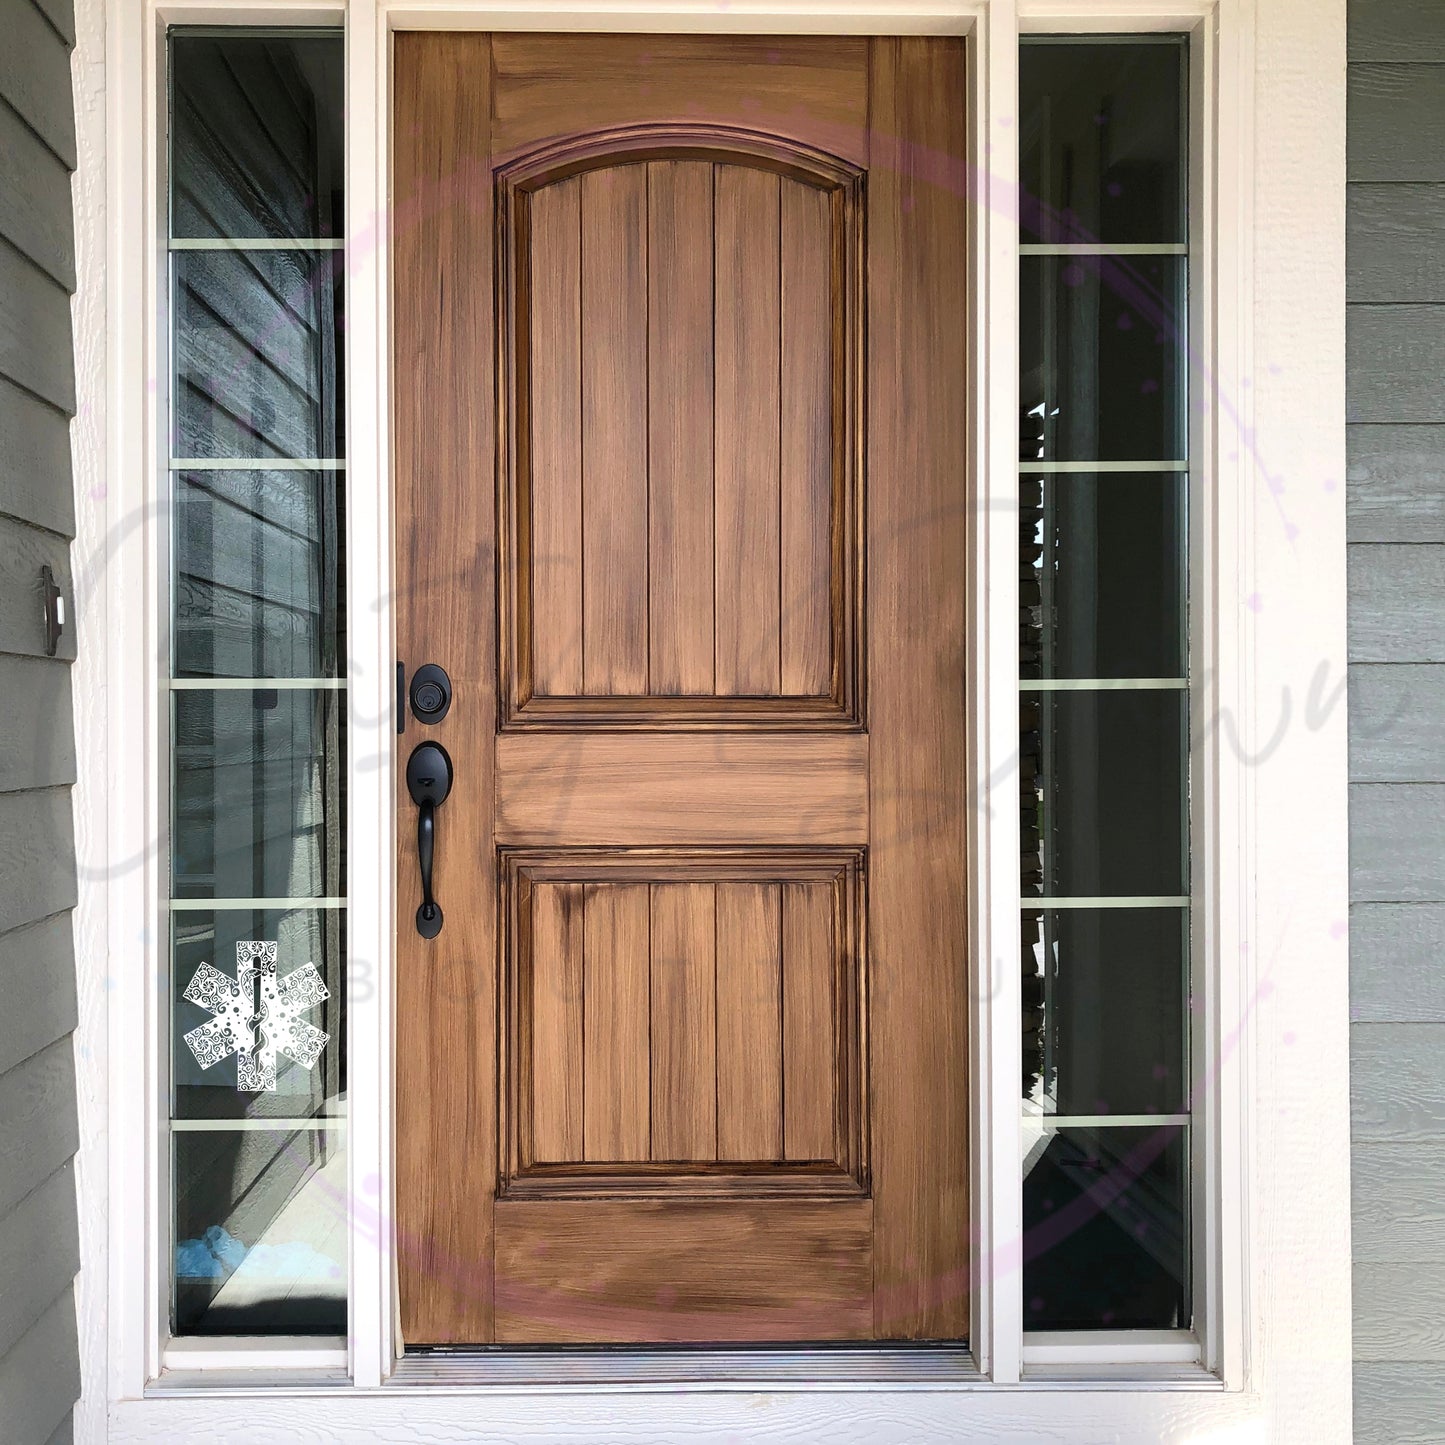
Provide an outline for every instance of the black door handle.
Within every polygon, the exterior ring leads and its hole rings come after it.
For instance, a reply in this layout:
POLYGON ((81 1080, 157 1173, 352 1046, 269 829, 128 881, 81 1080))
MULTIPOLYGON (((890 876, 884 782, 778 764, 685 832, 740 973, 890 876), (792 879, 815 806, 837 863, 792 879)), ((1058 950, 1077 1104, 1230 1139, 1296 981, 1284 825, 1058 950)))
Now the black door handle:
POLYGON ((418 745, 412 752, 407 763, 406 778, 409 794, 419 808, 417 840, 422 892, 422 902, 416 913, 416 929, 423 938, 434 939, 442 930, 443 914, 433 895, 433 867, 435 851, 435 811, 448 797, 453 783, 453 767, 448 753, 439 743, 428 741, 418 745))

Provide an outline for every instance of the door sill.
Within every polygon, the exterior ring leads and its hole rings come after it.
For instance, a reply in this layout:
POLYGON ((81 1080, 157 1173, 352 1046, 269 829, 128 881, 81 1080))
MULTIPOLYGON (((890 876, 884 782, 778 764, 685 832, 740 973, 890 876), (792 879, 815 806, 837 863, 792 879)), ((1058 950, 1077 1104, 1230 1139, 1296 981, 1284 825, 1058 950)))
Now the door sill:
POLYGON ((725 1388, 870 1388, 878 1385, 936 1387, 941 1385, 982 1383, 975 1359, 966 1344, 954 1343, 694 1347, 690 1346, 446 1347, 408 1349, 388 1380, 390 1386, 456 1388, 491 1386, 666 1387, 704 1385, 725 1388))

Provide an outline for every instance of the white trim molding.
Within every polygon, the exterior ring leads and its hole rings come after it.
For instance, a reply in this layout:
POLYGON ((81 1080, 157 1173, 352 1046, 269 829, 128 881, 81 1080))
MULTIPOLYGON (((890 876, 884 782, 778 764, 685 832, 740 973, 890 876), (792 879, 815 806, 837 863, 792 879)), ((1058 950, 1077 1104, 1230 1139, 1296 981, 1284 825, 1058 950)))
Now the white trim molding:
MULTIPOLYGON (((243 1410, 252 1434, 360 1440, 465 1438, 478 1421, 514 1440, 613 1438, 917 1439, 1342 1440, 1350 1438, 1345 710, 1317 701, 1344 681, 1343 0, 669 0, 76 0, 90 115, 82 114, 77 351, 106 357, 75 426, 81 650, 78 707, 79 960, 84 1383, 78 1440, 206 1439, 243 1410), (722 1351, 692 1378, 644 1368, 526 1374, 519 1365, 398 1364, 392 1195, 395 680, 391 596, 388 166, 391 32, 419 28, 968 35, 977 197, 968 262, 975 304, 969 645, 973 1312, 969 1347, 902 1368, 885 1349, 854 1360, 795 1350, 753 1366, 722 1351), (168 23, 346 23, 348 456, 348 709, 348 899, 267 901, 346 907, 353 989, 349 1010, 350 1327, 346 1341, 271 1341, 243 1348, 167 1340, 165 1094, 159 980, 166 971, 166 724, 164 479, 172 463, 165 441, 164 29, 168 23), (1194 890, 1189 898, 1025 900, 1025 907, 1166 906, 1187 910, 1197 964, 1192 1045, 1206 1067, 1189 1114, 1197 1194, 1198 1332, 1039 1337, 1023 1331, 1018 696, 1064 684, 1018 682, 1018 475, 1018 375, 1018 44, 1020 32, 1176 31, 1192 33, 1191 338, 1193 365, 1190 460, 1140 464, 1189 474, 1193 511, 1194 890)), ((1185 679, 1144 677, 1113 685, 1178 689, 1185 679)))

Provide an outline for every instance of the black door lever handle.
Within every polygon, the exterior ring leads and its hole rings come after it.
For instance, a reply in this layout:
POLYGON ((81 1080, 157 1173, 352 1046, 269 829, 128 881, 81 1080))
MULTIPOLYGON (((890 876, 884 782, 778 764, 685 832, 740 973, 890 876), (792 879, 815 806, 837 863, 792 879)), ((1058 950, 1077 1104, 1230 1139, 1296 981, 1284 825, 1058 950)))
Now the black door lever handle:
POLYGON ((453 769, 449 755, 439 743, 429 741, 420 744, 411 752, 406 769, 407 790, 418 807, 417 845, 421 879, 422 902, 417 911, 416 924, 419 935, 427 939, 435 938, 443 927, 443 914, 433 895, 433 868, 435 852, 435 811, 446 799, 452 787, 453 769))

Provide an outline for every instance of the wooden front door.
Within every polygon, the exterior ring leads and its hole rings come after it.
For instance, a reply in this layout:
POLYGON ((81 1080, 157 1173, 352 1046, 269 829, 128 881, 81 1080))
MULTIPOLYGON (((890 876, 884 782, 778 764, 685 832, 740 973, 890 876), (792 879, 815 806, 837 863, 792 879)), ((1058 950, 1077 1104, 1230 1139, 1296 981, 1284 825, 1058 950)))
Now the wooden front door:
POLYGON ((967 463, 965 115, 962 41, 847 38, 400 34, 396 39, 393 248, 398 657, 447 669, 456 695, 436 726, 408 717, 399 755, 433 739, 452 757, 456 785, 436 813, 437 937, 420 938, 416 807, 398 778, 397 1235, 406 1344, 959 1339, 968 1324, 964 674, 967 463))

